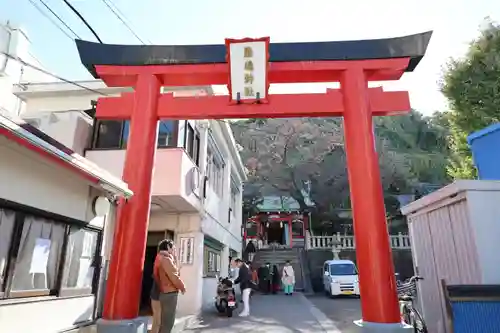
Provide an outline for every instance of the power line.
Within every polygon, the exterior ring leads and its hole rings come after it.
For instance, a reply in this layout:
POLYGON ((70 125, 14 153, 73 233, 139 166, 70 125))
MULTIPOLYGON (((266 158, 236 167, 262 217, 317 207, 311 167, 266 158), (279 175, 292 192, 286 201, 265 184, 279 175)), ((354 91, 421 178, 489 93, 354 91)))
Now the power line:
MULTIPOLYGON (((119 14, 127 21, 131 24, 129 25, 133 25, 131 20, 127 18, 125 14, 119 9, 118 5, 115 4, 113 0, 107 0, 108 3, 114 7, 114 8, 117 12, 119 14)), ((149 38, 146 38, 146 40, 149 44, 153 44, 149 38)))
POLYGON ((78 10, 73 7, 68 1, 69 0, 63 0, 63 1, 79 18, 87 27, 93 34, 96 38, 101 44, 103 43, 95 31, 85 19, 78 11, 78 10))
POLYGON ((59 80, 81 88, 93 93, 103 96, 109 96, 97 90, 89 88, 83 85, 73 81, 64 78, 50 72, 44 69, 29 63, 17 56, 14 56, 8 53, 2 52, 0 50, 0 54, 4 55, 9 59, 16 61, 27 67, 28 67, 45 74, 59 80))
MULTIPOLYGON (((11 54, 0 51, 0 53, 10 59, 18 62, 25 66, 35 70, 52 77, 56 79, 75 86, 96 94, 102 96, 110 96, 95 89, 90 88, 71 80, 66 79, 48 71, 44 69, 27 62, 20 57, 11 55, 11 54)), ((230 121, 223 119, 213 119, 221 122, 226 123, 231 125, 230 121)), ((254 129, 256 131, 262 131, 264 130, 254 129)), ((19 85, 23 85, 22 83, 19 85)))
POLYGON ((33 6, 34 7, 56 27, 65 35, 71 40, 73 41, 73 37, 65 30, 50 16, 36 3, 32 0, 28 0, 33 6))
POLYGON ((67 24, 51 9, 49 5, 46 4, 43 0, 39 0, 45 8, 51 12, 66 28, 73 33, 73 34, 76 38, 81 39, 81 37, 72 30, 71 27, 67 26, 69 25, 67 24))
POLYGON ((122 17, 126 17, 111 0, 102 0, 102 1, 108 8, 123 24, 142 44, 146 44, 125 21, 126 20, 122 17), (111 4, 116 8, 116 12, 114 8, 109 4, 111 4))

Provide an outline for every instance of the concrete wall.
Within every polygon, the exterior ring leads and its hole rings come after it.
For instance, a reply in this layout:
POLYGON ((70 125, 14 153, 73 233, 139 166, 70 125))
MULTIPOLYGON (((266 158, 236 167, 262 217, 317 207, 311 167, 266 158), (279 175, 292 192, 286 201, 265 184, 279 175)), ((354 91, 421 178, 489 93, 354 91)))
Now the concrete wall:
POLYGON ((86 220, 87 214, 87 203, 89 199, 89 185, 81 181, 71 172, 39 158, 36 154, 7 141, 4 137, 0 137, 0 187, 0 197, 13 201, 80 220, 86 220))
POLYGON ((202 307, 203 311, 215 311, 215 298, 217 295, 217 291, 218 279, 213 277, 204 277, 203 280, 203 302, 202 307))
POLYGON ((153 213, 150 218, 149 231, 156 231, 175 230, 175 240, 178 250, 180 246, 180 238, 185 237, 194 237, 194 248, 193 265, 180 265, 180 275, 186 287, 186 293, 179 296, 177 311, 177 315, 180 316, 198 313, 201 309, 202 305, 202 289, 203 267, 203 240, 204 236, 200 231, 200 218, 199 214, 175 214, 153 213))
POLYGON ((209 188, 207 188, 207 198, 205 202, 205 208, 206 212, 203 218, 201 227, 203 232, 211 237, 228 246, 233 250, 240 252, 242 244, 241 241, 241 220, 239 221, 233 220, 229 221, 228 216, 228 203, 223 201, 209 188))
MULTIPOLYGON (((94 196, 102 194, 97 190, 93 189, 84 181, 69 171, 55 164, 41 158, 25 148, 6 140, 4 137, 0 137, 0 198, 9 200, 83 221, 90 221, 92 225, 103 228, 103 218, 95 218, 91 210, 91 203, 94 196)), ((89 296, 66 298, 51 297, 40 297, 0 300, 0 332, 52 333, 73 327, 77 323, 84 322, 92 319, 95 297, 89 296)))
POLYGON ((31 299, 19 299, 18 303, 3 305, 6 302, 0 300, 0 331, 7 333, 14 332, 25 333, 54 333, 71 328, 76 324, 84 322, 92 319, 92 313, 94 305, 94 296, 79 297, 62 299, 48 299, 47 297, 31 299))
MULTIPOLYGON (((152 196, 158 196, 166 205, 172 207, 164 207, 171 211, 201 211, 200 192, 200 187, 199 187, 190 192, 188 175, 198 178, 198 185, 201 181, 201 176, 199 170, 187 154, 183 148, 170 148, 166 149, 158 149, 156 153, 156 161, 153 175, 152 192, 152 196)), ((126 150, 90 150, 86 152, 85 157, 114 175, 121 178, 125 160, 126 150)))
POLYGON ((84 152, 88 145, 92 136, 92 119, 87 115, 80 111, 61 111, 59 112, 47 112, 32 114, 22 114, 23 119, 30 124, 56 140, 76 153, 83 156, 84 152))

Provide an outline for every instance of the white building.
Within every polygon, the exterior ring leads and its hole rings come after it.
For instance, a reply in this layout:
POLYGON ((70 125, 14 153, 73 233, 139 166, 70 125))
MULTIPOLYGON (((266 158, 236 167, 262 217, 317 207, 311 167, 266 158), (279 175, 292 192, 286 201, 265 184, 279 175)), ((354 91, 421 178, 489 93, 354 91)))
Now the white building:
POLYGON ((30 52, 30 42, 26 32, 19 28, 6 24, 0 24, 0 114, 4 114, 8 113, 17 115, 21 113, 24 106, 22 102, 12 93, 13 85, 25 82, 43 82, 54 81, 54 78, 49 75, 43 73, 23 64, 19 59, 35 66, 43 69, 43 65, 30 52))
MULTIPOLYGON (((224 121, 177 121, 161 120, 159 125, 158 146, 153 180, 152 201, 143 283, 144 304, 148 303, 152 268, 158 242, 165 238, 174 238, 178 248, 186 250, 186 240, 193 240, 193 256, 181 265, 181 277, 186 282, 187 293, 179 297, 178 316, 197 314, 204 307, 212 307, 216 289, 216 275, 227 275, 229 255, 238 256, 242 248, 242 184, 246 176, 229 124, 224 121)), ((14 93, 24 101, 25 107, 22 117, 28 122, 118 177, 122 175, 128 132, 128 121, 94 120, 92 102, 104 95, 113 96, 127 90, 120 88, 108 88, 99 80, 77 82, 81 87, 66 82, 18 84, 14 93)), ((189 87, 181 89, 173 89, 174 94, 191 95, 212 93, 211 87, 189 87)))
POLYGON ((53 140, 46 141, 44 136, 18 119, 10 118, 0 115, 0 332, 51 333, 75 328, 93 321, 100 309, 106 264, 108 260, 113 228, 114 202, 111 206, 106 198, 129 197, 133 194, 120 179, 82 158, 53 140))

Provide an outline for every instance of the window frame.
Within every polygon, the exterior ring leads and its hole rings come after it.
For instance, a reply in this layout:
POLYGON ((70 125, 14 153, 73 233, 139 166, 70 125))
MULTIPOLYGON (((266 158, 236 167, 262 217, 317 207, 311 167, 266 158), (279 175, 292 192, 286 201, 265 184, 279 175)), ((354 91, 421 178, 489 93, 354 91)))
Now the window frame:
POLYGON ((2 288, 4 291, 3 299, 12 299, 47 296, 57 296, 62 266, 61 265, 61 259, 64 261, 66 245, 66 237, 65 235, 68 225, 62 222, 52 218, 38 215, 16 210, 14 210, 15 214, 15 228, 11 238, 8 262, 7 278, 5 284, 2 288), (49 220, 51 224, 62 226, 64 229, 64 236, 60 251, 57 255, 58 257, 58 264, 56 268, 54 285, 52 288, 42 289, 20 290, 12 290, 14 277, 16 272, 17 261, 19 257, 19 251, 21 244, 23 231, 27 216, 37 217, 49 220))
POLYGON ((158 127, 157 150, 158 149, 162 149, 177 148, 178 146, 179 126, 179 122, 178 120, 160 119, 159 118, 158 127), (173 124, 173 129, 172 140, 171 138, 172 143, 167 145, 160 145, 158 141, 159 137, 161 122, 172 122, 173 124))
MULTIPOLYGON (((120 120, 102 119, 95 119, 94 117, 93 121, 94 121, 91 138, 89 146, 86 150, 125 150, 128 139, 124 141, 123 134, 127 125, 130 132, 130 120, 124 119, 120 120), (98 147, 96 146, 99 136, 99 127, 102 122, 120 122, 121 124, 120 136, 119 143, 118 147, 98 147)), ((159 119, 158 123, 157 144, 157 149, 179 148, 178 142, 179 132, 179 120, 159 119), (173 122, 173 132, 171 141, 172 141, 170 145, 160 145, 158 141, 159 139, 159 133, 162 120, 163 121, 173 122)))
POLYGON ((222 254, 220 250, 217 250, 205 244, 204 246, 203 267, 203 277, 215 277, 221 273, 221 262, 222 264, 221 258, 222 254))
POLYGON ((237 186, 237 182, 233 176, 234 175, 231 175, 230 180, 230 207, 234 213, 235 216, 236 214, 236 209, 238 205, 238 197, 240 193, 240 190, 238 184, 237 186))
POLYGON ((196 126, 194 126, 187 120, 185 120, 184 128, 183 132, 184 138, 183 143, 183 147, 186 153, 197 166, 199 166, 200 158, 200 151, 201 141, 200 134, 196 126))
POLYGON ((4 298, 4 285, 7 285, 8 281, 10 267, 9 266, 11 254, 12 243, 13 243, 12 239, 16 231, 16 215, 15 211, 8 209, 4 209, 0 208, 0 214, 3 214, 3 211, 7 211, 13 215, 13 219, 12 224, 10 231, 10 235, 8 237, 8 243, 6 247, 5 260, 5 266, 1 272, 0 270, 0 299, 4 298))
POLYGON ((216 195, 221 199, 223 198, 224 190, 224 181, 225 163, 218 161, 215 155, 214 150, 218 149, 210 146, 207 149, 207 169, 206 173, 208 177, 208 182, 211 188, 216 195))
POLYGON ((121 120, 99 119, 94 119, 94 122, 92 132, 92 138, 90 148, 92 150, 120 150, 125 149, 124 145, 123 134, 125 126, 127 120, 121 120), (121 126, 120 134, 119 143, 118 147, 96 147, 99 136, 99 131, 100 125, 104 122, 120 122, 121 126))
POLYGON ((100 255, 100 251, 102 244, 103 239, 103 235, 102 231, 96 228, 88 227, 79 227, 68 224, 66 232, 64 254, 64 261, 62 262, 62 266, 60 270, 60 279, 59 296, 81 296, 92 295, 96 293, 98 285, 99 277, 99 272, 101 260, 100 255), (90 267, 94 268, 91 285, 90 287, 85 287, 81 288, 77 287, 66 287, 62 285, 64 274, 68 268, 66 267, 66 263, 68 252, 68 246, 70 238, 72 228, 77 228, 84 231, 92 232, 96 234, 96 243, 95 247, 94 252, 91 257, 91 263, 90 267))
POLYGON ((101 272, 101 267, 100 263, 101 259, 100 250, 102 246, 103 236, 103 232, 102 228, 91 226, 86 222, 39 209, 8 200, 0 198, 0 210, 8 210, 14 212, 15 216, 14 226, 11 234, 7 260, 5 270, 5 278, 2 284, 0 284, 0 305, 9 303, 15 300, 22 299, 28 300, 33 297, 56 297, 61 298, 79 296, 97 296, 98 283, 101 272), (19 248, 21 244, 23 229, 27 216, 46 219, 52 224, 59 225, 64 227, 64 234, 60 251, 57 255, 58 264, 57 269, 54 273, 54 286, 50 289, 41 289, 12 291, 15 270, 19 254, 19 248), (65 268, 70 228, 77 228, 91 231, 97 233, 97 240, 95 249, 92 259, 94 270, 92 278, 92 288, 75 288, 70 292, 66 292, 67 288, 62 287, 62 281, 65 268))

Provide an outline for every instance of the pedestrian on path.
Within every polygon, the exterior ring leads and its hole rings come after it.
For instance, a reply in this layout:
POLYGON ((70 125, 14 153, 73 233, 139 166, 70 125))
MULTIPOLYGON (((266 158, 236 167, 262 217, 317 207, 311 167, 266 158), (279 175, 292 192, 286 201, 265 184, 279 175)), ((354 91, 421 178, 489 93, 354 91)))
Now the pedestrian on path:
POLYGON ((175 322, 175 317, 178 298, 178 294, 180 291, 183 295, 186 290, 183 282, 179 276, 179 271, 177 265, 177 261, 175 258, 175 247, 172 240, 163 240, 158 247, 159 252, 164 254, 157 256, 154 271, 155 280, 159 287, 160 291, 159 300, 160 300, 161 310, 160 326, 159 333, 171 333, 175 322))
POLYGON ((259 268, 258 274, 259 276, 259 283, 261 292, 267 294, 271 292, 271 286, 272 280, 271 282, 272 277, 271 275, 272 273, 270 265, 270 263, 266 263, 265 266, 259 268))
POLYGON ((256 252, 256 248, 252 240, 250 240, 247 245, 245 249, 245 251, 248 257, 248 260, 252 263, 256 252))
POLYGON ((158 247, 158 252, 154 263, 153 276, 153 283, 152 288, 150 294, 151 301, 152 319, 152 326, 151 333, 159 333, 161 317, 160 289, 160 288, 154 273, 159 267, 161 258, 157 257, 160 256, 168 256, 168 252, 160 250, 160 247, 158 247))
POLYGON ((243 309, 244 310, 240 313, 240 317, 246 317, 250 315, 250 306, 249 301, 251 289, 251 276, 249 268, 241 259, 235 259, 235 265, 239 267, 238 274, 238 278, 234 282, 234 284, 239 284, 242 291, 243 309))
POLYGON ((295 277, 294 270, 292 266, 288 260, 283 268, 282 277, 282 282, 284 286, 284 291, 285 295, 292 295, 294 290, 295 281, 295 277))

